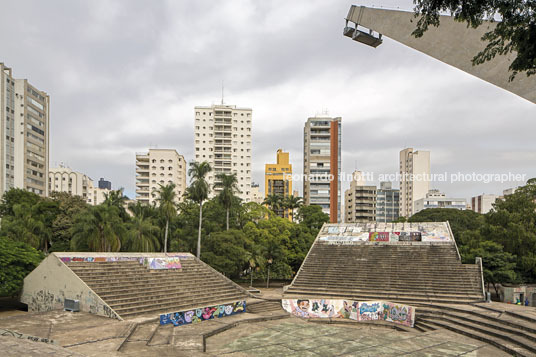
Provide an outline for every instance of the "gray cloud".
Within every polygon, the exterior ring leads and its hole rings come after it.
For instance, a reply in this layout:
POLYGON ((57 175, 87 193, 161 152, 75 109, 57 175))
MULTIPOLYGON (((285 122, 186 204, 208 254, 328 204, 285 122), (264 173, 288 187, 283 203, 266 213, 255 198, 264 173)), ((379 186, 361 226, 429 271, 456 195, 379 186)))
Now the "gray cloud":
MULTIPOLYGON (((65 162, 95 179, 106 177, 133 196, 135 189, 135 152, 147 150, 151 146, 175 148, 189 160, 193 157, 193 107, 220 101, 221 81, 225 82, 225 102, 253 108, 253 179, 262 184, 265 163, 274 161, 277 148, 289 150, 295 173, 302 173, 303 127, 306 118, 327 109, 332 116, 343 116, 343 170, 350 173, 354 168, 379 173, 397 171, 398 151, 407 146, 432 152, 432 171, 437 172, 517 172, 536 177, 536 160, 532 134, 536 129, 536 106, 509 93, 388 39, 377 49, 362 46, 342 36, 343 20, 350 5, 347 1, 279 1, 263 2, 243 0, 219 2, 207 1, 28 1, 6 2, 0 15, 1 61, 14 68, 15 76, 29 78, 30 82, 51 95, 51 163, 65 162)), ((516 183, 470 183, 436 184, 449 195, 466 197, 483 192, 497 193, 516 183)), ((384 0, 383 6, 396 6, 400 1, 384 0)), ((411 9, 411 1, 403 1, 405 9, 411 9)))

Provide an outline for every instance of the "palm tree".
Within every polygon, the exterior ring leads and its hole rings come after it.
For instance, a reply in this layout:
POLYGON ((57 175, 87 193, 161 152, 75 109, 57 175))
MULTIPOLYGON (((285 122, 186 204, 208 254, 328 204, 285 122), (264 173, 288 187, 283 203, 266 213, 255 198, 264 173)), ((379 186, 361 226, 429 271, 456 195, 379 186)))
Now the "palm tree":
POLYGON ((117 190, 113 190, 104 193, 105 200, 104 200, 103 204, 109 207, 112 206, 119 208, 119 213, 124 222, 128 220, 128 215, 125 209, 125 204, 129 197, 124 196, 123 193, 124 189, 121 188, 117 190))
POLYGON ((301 197, 297 196, 289 195, 290 196, 286 196, 283 202, 283 206, 287 209, 290 210, 291 218, 292 222, 294 222, 294 214, 295 210, 300 208, 303 204, 303 200, 301 197))
POLYGON ((282 214, 279 211, 281 210, 283 201, 283 195, 272 194, 266 196, 263 202, 263 204, 267 206, 274 212, 278 215, 282 214))
POLYGON ((169 222, 174 215, 175 217, 177 210, 175 203, 176 192, 175 191, 175 183, 171 183, 166 186, 159 184, 159 188, 157 191, 158 196, 156 199, 160 211, 166 220, 165 232, 164 247, 164 253, 167 253, 167 244, 168 236, 169 222))
POLYGON ((232 204, 235 197, 233 192, 239 192, 238 183, 237 177, 235 173, 228 175, 224 173, 220 173, 215 176, 218 181, 214 184, 214 188, 220 188, 222 189, 218 196, 218 200, 223 206, 226 210, 226 230, 229 230, 229 216, 230 208, 232 204))
POLYGON ((92 206, 82 212, 76 217, 72 228, 73 238, 71 243, 73 249, 78 250, 82 248, 90 249, 91 251, 106 252, 116 252, 120 250, 122 241, 125 235, 125 231, 124 224, 120 216, 118 208, 114 206, 108 206, 104 205, 92 206))
POLYGON ((197 258, 200 259, 201 245, 202 214, 202 209, 203 201, 207 199, 210 189, 209 185, 205 178, 206 176, 212 169, 208 162, 205 161, 200 163, 196 162, 191 162, 188 174, 192 180, 190 185, 187 190, 187 194, 190 199, 199 204, 199 226, 198 231, 197 254, 197 258))
POLYGON ((130 251, 141 252, 155 252, 161 247, 158 239, 159 227, 155 225, 151 216, 151 207, 143 204, 139 201, 135 204, 129 204, 129 210, 134 214, 131 220, 128 224, 127 238, 126 243, 130 251))
POLYGON ((280 195, 272 194, 266 196, 262 204, 267 206, 273 211, 274 211, 279 208, 280 208, 282 200, 282 196, 280 195))
POLYGON ((46 226, 42 217, 35 211, 34 207, 30 207, 27 203, 13 204, 13 216, 7 216, 2 219, 2 234, 7 236, 17 241, 22 241, 37 249, 41 249, 43 252, 47 253, 52 234, 51 229, 46 226))

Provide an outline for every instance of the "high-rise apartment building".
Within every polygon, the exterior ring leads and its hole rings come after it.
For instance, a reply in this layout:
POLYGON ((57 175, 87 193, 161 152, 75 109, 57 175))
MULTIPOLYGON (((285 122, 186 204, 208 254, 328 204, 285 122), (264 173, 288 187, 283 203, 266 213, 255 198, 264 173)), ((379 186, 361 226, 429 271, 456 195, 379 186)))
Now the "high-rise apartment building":
MULTIPOLYGON (((276 164, 265 164, 265 196, 274 195, 278 195, 284 197, 288 196, 292 194, 292 166, 289 161, 289 153, 280 149, 277 151, 276 164)), ((278 208, 275 213, 281 217, 291 219, 292 217, 291 211, 278 208)))
POLYGON ((415 213, 414 203, 418 200, 425 197, 430 188, 430 151, 415 151, 411 148, 406 148, 400 152, 400 216, 409 217, 415 213))
POLYGON ((355 171, 352 175, 352 180, 350 183, 350 188, 345 191, 345 223, 358 223, 375 222, 376 218, 377 190, 376 186, 367 185, 360 171, 355 171))
POLYGON ((89 205, 97 205, 103 203, 106 197, 105 194, 109 193, 111 189, 94 187, 92 179, 88 176, 82 173, 73 170, 67 167, 61 165, 57 168, 49 168, 48 189, 49 194, 53 192, 67 192, 74 196, 81 196, 89 205))
POLYGON ((0 197, 6 191, 12 188, 21 188, 43 196, 48 194, 49 139, 49 96, 44 92, 39 90, 33 86, 25 79, 15 79, 12 74, 12 69, 0 62, 0 177, 0 197))
POLYGON ((392 182, 381 182, 380 187, 377 191, 376 214, 376 222, 382 223, 386 223, 393 222, 397 220, 399 216, 399 190, 392 188, 392 182))
POLYGON ((252 165, 252 108, 238 108, 234 105, 226 105, 222 104, 209 106, 195 106, 195 113, 194 137, 195 145, 195 161, 200 162, 207 161, 213 169, 208 175, 207 180, 211 187, 210 197, 214 197, 219 191, 213 189, 217 174, 222 173, 229 174, 236 173, 240 192, 236 195, 246 202, 251 201, 252 165))
POLYGON ((183 201, 183 195, 186 189, 186 163, 184 157, 178 154, 176 150, 172 149, 149 149, 148 153, 136 153, 136 200, 148 204, 153 204, 158 197, 157 192, 160 188, 160 185, 165 186, 172 183, 175 184, 176 203, 183 201))
POLYGON ((341 117, 316 116, 308 119, 304 128, 304 183, 303 188, 304 204, 309 205, 317 205, 321 206, 324 212, 330 215, 330 222, 335 223, 341 221, 340 213, 341 191, 340 183, 341 157, 341 117))

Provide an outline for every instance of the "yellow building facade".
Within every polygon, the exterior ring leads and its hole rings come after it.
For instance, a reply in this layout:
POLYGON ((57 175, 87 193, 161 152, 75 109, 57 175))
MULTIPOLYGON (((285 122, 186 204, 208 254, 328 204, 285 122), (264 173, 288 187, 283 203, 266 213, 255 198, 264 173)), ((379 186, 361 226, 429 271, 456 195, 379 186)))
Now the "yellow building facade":
MULTIPOLYGON (((277 151, 276 164, 265 164, 265 197, 271 195, 279 195, 285 197, 292 194, 292 166, 289 161, 289 153, 280 149, 277 151)), ((276 209, 275 213, 284 218, 292 219, 290 210, 276 209)))

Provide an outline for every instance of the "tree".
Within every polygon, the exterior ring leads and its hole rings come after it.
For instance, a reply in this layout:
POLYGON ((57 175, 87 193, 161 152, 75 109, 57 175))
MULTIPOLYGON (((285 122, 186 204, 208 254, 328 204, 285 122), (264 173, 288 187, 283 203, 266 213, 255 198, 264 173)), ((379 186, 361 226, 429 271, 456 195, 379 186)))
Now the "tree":
POLYGON ((159 188, 157 192, 158 197, 156 199, 160 212, 164 216, 166 221, 165 230, 164 249, 164 253, 167 253, 168 232, 169 228, 169 223, 172 217, 176 215, 177 211, 175 203, 176 192, 175 191, 175 183, 171 183, 165 186, 159 184, 159 188))
POLYGON ((283 202, 283 206, 284 208, 289 210, 291 215, 291 219, 294 223, 295 210, 299 208, 303 205, 303 201, 301 197, 297 196, 289 195, 284 198, 283 202))
MULTIPOLYGON (((130 204, 129 209, 133 214, 133 216, 127 224, 126 247, 129 251, 142 252, 155 252, 161 247, 158 239, 159 227, 154 224, 152 217, 152 207, 145 205, 138 201, 136 204, 130 204)), ((166 224, 166 230, 168 227, 166 224)))
POLYGON ((117 190, 112 190, 108 193, 104 193, 105 200, 103 204, 107 206, 112 206, 116 207, 119 211, 120 216, 124 222, 128 221, 129 217, 127 213, 125 208, 126 202, 128 198, 122 194, 125 189, 121 188, 117 190))
POLYGON ((206 176, 212 169, 208 162, 205 161, 200 163, 191 161, 188 173, 192 181, 187 190, 187 196, 195 202, 199 203, 199 226, 198 230, 197 253, 197 258, 200 259, 201 251, 201 239, 202 217, 203 200, 207 200, 210 188, 205 178, 206 176))
POLYGON ((124 223, 120 216, 119 209, 115 206, 108 206, 104 205, 92 206, 82 212, 75 218, 72 230, 73 234, 73 238, 71 242, 72 249, 77 250, 86 250, 100 252, 116 252, 120 250, 122 241, 125 236, 125 230, 124 223))
POLYGON ((440 13, 448 11, 453 15, 455 20, 461 22, 466 22, 468 26, 476 28, 483 24, 486 19, 494 22, 494 16, 501 18, 491 30, 485 33, 481 40, 487 41, 487 46, 472 59, 473 65, 481 64, 492 59, 497 55, 503 55, 516 51, 516 56, 508 68, 512 73, 510 80, 513 80, 518 72, 525 72, 529 76, 536 73, 536 2, 532 0, 491 0, 477 1, 455 0, 415 0, 415 16, 420 18, 417 23, 417 27, 413 33, 414 37, 421 37, 430 25, 438 27, 440 23, 440 13))
POLYGON ((22 290, 23 282, 24 277, 38 266, 44 256, 43 253, 22 242, 17 242, 0 236, 0 296, 14 296, 22 290))
POLYGON ((249 253, 252 243, 250 239, 240 230, 231 229, 221 232, 213 233, 206 237, 204 242, 203 257, 203 261, 210 265, 230 278, 238 278, 242 272, 247 269, 249 253))
POLYGON ((283 200, 283 195, 271 194, 266 196, 263 202, 263 204, 269 207, 273 212, 278 213, 278 211, 282 208, 283 200))
POLYGON ((298 209, 298 217, 300 224, 305 226, 316 230, 315 236, 321 228, 323 224, 329 222, 329 215, 323 212, 321 207, 317 205, 310 205, 308 206, 303 206, 298 209))
POLYGON ((229 212, 232 204, 235 197, 234 192, 239 192, 238 183, 237 177, 235 173, 228 175, 224 173, 220 173, 215 176, 217 181, 214 185, 214 189, 221 188, 221 190, 217 198, 226 210, 226 230, 229 230, 229 212))
POLYGON ((71 194, 64 192, 52 192, 51 195, 52 200, 57 203, 57 212, 52 223, 52 236, 51 251, 61 252, 70 250, 71 246, 73 219, 83 211, 89 207, 83 198, 79 196, 72 196, 71 194))
POLYGON ((13 206, 17 204, 25 204, 31 207, 38 203, 43 198, 36 194, 23 189, 13 188, 5 192, 0 203, 0 217, 10 216, 14 216, 13 206))
POLYGON ((12 205, 12 209, 13 215, 6 216, 2 221, 2 226, 0 231, 0 235, 8 238, 14 241, 18 241, 23 242, 34 248, 47 252, 52 235, 51 227, 46 225, 44 221, 43 216, 37 213, 38 203, 33 206, 30 206, 26 203, 12 205))
POLYGON ((469 250, 465 256, 465 263, 474 263, 476 257, 481 257, 482 259, 484 280, 488 283, 488 292, 489 290, 489 284, 490 282, 493 286, 497 295, 499 295, 497 284, 510 283, 516 283, 518 279, 515 271, 516 261, 515 256, 509 253, 503 251, 503 247, 497 243, 489 241, 484 241, 478 248, 469 250))

